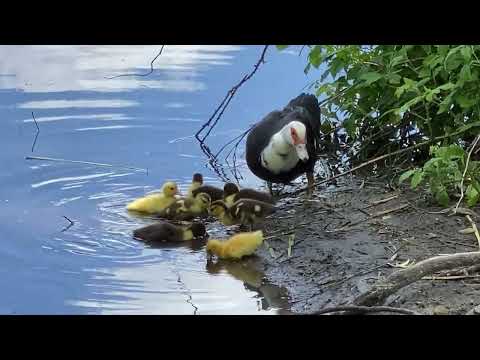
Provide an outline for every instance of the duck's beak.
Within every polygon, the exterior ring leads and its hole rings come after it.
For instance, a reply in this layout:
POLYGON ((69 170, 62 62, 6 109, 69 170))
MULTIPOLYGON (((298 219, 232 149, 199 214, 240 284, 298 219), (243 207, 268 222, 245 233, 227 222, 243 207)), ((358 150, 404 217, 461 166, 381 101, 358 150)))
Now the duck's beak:
POLYGON ((307 162, 309 158, 309 156, 306 148, 306 144, 297 144, 296 146, 295 144, 295 149, 300 160, 304 162, 307 162))

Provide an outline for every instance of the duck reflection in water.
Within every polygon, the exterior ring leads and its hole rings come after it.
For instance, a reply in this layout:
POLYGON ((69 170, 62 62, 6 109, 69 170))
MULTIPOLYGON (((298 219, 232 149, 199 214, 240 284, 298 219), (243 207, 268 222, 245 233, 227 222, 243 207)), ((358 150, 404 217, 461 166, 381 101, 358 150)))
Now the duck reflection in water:
POLYGON ((242 281, 246 289, 259 293, 261 300, 261 307, 264 311, 273 308, 279 309, 277 314, 291 314, 288 310, 288 299, 287 290, 268 283, 264 273, 258 269, 256 262, 255 255, 251 256, 253 257, 247 259, 238 261, 220 260, 215 261, 207 260, 206 269, 209 274, 216 274, 227 273, 236 279, 242 281))

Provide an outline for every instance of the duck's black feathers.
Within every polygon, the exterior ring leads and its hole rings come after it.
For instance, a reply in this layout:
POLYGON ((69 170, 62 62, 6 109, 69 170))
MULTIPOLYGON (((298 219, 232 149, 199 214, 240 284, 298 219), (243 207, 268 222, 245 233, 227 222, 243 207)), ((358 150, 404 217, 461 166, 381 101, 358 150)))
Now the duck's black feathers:
POLYGON ((304 173, 313 171, 317 158, 317 154, 320 144, 320 110, 317 99, 314 95, 302 94, 291 100, 285 108, 281 111, 274 111, 268 114, 264 119, 257 123, 247 136, 246 145, 246 158, 247 164, 250 169, 255 175, 264 180, 274 183, 280 183, 287 184, 304 173), (260 156, 261 153, 269 143, 271 137, 292 121, 298 121, 304 124, 306 128, 307 140, 307 149, 310 159, 306 162, 299 161, 295 167, 289 171, 284 173, 274 174, 262 166, 260 156))

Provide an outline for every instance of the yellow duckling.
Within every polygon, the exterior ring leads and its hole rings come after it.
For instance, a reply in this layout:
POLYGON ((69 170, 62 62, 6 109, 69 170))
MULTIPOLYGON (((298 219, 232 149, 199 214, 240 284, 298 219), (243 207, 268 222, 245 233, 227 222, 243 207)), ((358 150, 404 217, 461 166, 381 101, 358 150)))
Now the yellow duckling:
POLYGON ((212 239, 207 242, 206 251, 209 256, 214 255, 221 259, 240 259, 245 256, 248 256, 254 253, 257 248, 263 243, 263 231, 257 231, 255 232, 246 232, 237 234, 224 241, 212 239))
POLYGON ((192 198, 195 196, 193 192, 193 191, 197 189, 203 185, 203 178, 202 174, 198 173, 193 174, 192 183, 188 189, 187 194, 187 198, 192 198))
POLYGON ((275 202, 273 198, 267 193, 247 188, 243 189, 239 189, 239 187, 235 184, 230 182, 225 184, 224 189, 224 201, 229 208, 236 202, 241 199, 249 199, 259 201, 273 205, 275 202))
POLYGON ((151 194, 133 201, 127 205, 127 210, 134 211, 151 214, 160 213, 176 201, 175 195, 178 194, 178 188, 176 182, 167 182, 163 185, 161 193, 151 194))
POLYGON ((220 200, 217 200, 212 203, 210 207, 210 213, 214 215, 223 225, 228 226, 239 224, 240 222, 232 216, 228 208, 224 201, 220 200))
POLYGON ((159 214, 159 215, 168 219, 177 220, 190 220, 197 216, 206 216, 211 203, 211 199, 209 195, 205 193, 199 193, 193 198, 186 198, 176 199, 174 203, 172 204, 159 214))

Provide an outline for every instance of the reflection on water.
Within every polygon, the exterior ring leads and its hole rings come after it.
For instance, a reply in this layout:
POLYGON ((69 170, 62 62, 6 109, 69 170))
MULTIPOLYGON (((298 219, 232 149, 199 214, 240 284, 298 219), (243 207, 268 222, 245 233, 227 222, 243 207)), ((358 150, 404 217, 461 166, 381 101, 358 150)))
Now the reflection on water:
MULTIPOLYGON (((79 314, 141 313, 170 314, 261 314, 281 313, 288 307, 284 290, 271 286, 257 269, 254 259, 233 263, 207 264, 203 242, 153 248, 132 238, 132 229, 152 223, 155 219, 128 214, 124 206, 133 199, 159 189, 165 180, 177 181, 182 192, 186 192, 193 172, 201 172, 208 184, 222 186, 217 176, 205 166, 206 160, 192 135, 207 118, 228 89, 249 71, 263 46, 167 46, 154 65, 155 71, 147 77, 128 76, 106 79, 115 75, 148 72, 151 60, 158 52, 159 46, 0 46, 0 118, 0 141, 3 147, 0 160, 7 171, 0 172, 0 223, 3 239, 0 245, 0 260, 2 264, 0 313, 79 314), (87 164, 23 159, 30 154, 36 128, 31 115, 33 111, 41 130, 34 151, 35 156, 134 166, 149 171, 127 171, 119 167, 104 167, 87 164)), ((238 93, 217 129, 211 135, 211 146, 218 147, 270 111, 282 106, 308 82, 303 74, 304 60, 295 55, 272 50, 266 65, 238 93)), ((231 232, 214 222, 206 227, 211 236, 225 236, 231 232)), ((244 185, 257 186, 262 184, 244 168, 244 185)))

